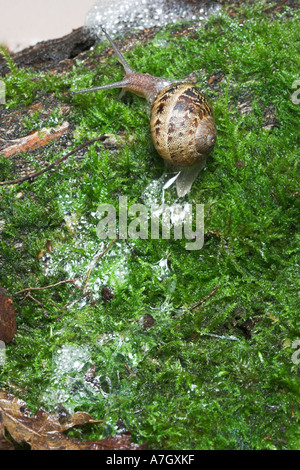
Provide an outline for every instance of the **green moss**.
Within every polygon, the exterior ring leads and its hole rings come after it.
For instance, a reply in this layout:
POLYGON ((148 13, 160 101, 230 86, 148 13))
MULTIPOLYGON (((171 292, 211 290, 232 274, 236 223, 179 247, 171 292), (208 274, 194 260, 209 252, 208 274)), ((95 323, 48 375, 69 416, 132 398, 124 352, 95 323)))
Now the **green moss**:
MULTIPOLYGON (((219 140, 205 170, 195 182, 187 201, 205 204, 205 242, 201 251, 186 251, 184 240, 130 240, 131 248, 123 241, 117 241, 94 268, 89 281, 93 295, 64 308, 80 297, 80 291, 72 283, 30 292, 36 301, 19 294, 13 296, 18 316, 18 331, 14 344, 7 346, 7 361, 0 373, 0 383, 24 398, 34 410, 41 405, 53 410, 58 403, 72 410, 84 409, 106 423, 72 433, 86 439, 98 439, 115 431, 119 416, 132 432, 134 440, 147 442, 150 448, 175 449, 299 449, 299 372, 292 359, 292 342, 299 339, 299 218, 298 180, 300 106, 291 102, 292 83, 299 78, 299 11, 288 11, 271 19, 264 16, 264 7, 255 5, 233 18, 223 13, 189 36, 173 37, 174 26, 162 30, 147 44, 139 44, 125 57, 136 70, 159 76, 182 77, 194 70, 199 74, 200 84, 213 101, 219 140), (104 304, 99 293, 104 285, 112 286, 115 298, 104 304), (72 358, 65 364, 58 358, 73 352, 83 368, 72 370, 72 358), (141 326, 141 316, 151 314, 155 320, 154 327, 144 330, 141 326), (196 310, 186 309, 207 296, 218 284, 216 293, 196 310), (207 85, 208 77, 217 73, 223 78, 214 88, 207 85), (266 109, 274 114, 276 127, 266 128, 266 109), (93 385, 83 378, 94 363, 96 367, 93 385), (239 105, 246 102, 252 104, 248 113, 240 114, 239 105), (167 270, 161 267, 160 260, 167 260, 167 270)), ((41 287, 86 275, 92 260, 108 244, 96 237, 97 218, 95 213, 100 203, 112 203, 117 210, 118 196, 127 196, 130 205, 135 202, 150 203, 150 189, 163 173, 163 163, 154 150, 151 140, 145 102, 134 95, 117 102, 118 90, 69 97, 64 92, 119 80, 123 73, 115 58, 98 61, 103 46, 88 54, 98 70, 86 70, 84 62, 78 62, 72 71, 62 76, 13 68, 5 78, 8 106, 14 108, 53 93, 72 107, 68 118, 74 127, 74 147, 84 140, 105 133, 124 133, 127 145, 111 152, 98 143, 88 149, 80 163, 72 158, 56 171, 42 176, 32 183, 0 189, 0 219, 5 222, 1 230, 0 284, 13 294, 27 287, 41 287), (53 242, 53 251, 37 259, 48 238, 53 242)), ((2 158, 0 162, 3 180, 15 177, 14 164, 2 158)), ((40 119, 37 114, 24 122, 24 132, 37 127, 40 119)), ((45 152, 48 162, 58 158, 57 147, 54 143, 45 152)), ((175 189, 166 193, 167 203, 175 202, 175 189)), ((61 115, 58 107, 48 122, 49 126, 61 115)))

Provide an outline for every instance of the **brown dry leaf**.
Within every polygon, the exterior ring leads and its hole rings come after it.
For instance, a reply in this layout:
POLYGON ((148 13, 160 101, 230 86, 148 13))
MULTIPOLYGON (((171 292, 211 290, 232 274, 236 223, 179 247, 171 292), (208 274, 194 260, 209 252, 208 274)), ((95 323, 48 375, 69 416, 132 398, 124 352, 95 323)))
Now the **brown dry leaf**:
POLYGON ((14 446, 13 445, 10 441, 6 439, 4 429, 3 423, 0 422, 0 450, 14 450, 14 446))
MULTIPOLYGON (((82 412, 77 412, 72 416, 68 417, 62 424, 56 415, 49 414, 41 408, 37 410, 36 414, 32 416, 25 402, 4 390, 0 390, 0 422, 2 425, 2 429, 6 429, 17 443, 27 442, 33 450, 133 450, 146 448, 143 446, 139 446, 130 442, 130 433, 125 433, 119 436, 110 436, 100 441, 82 441, 65 436, 62 432, 77 425, 101 422, 98 420, 94 420, 88 413, 82 412)), ((0 430, 0 446, 3 439, 1 441, 1 427, 0 430)), ((2 435, 5 440, 3 432, 2 435)))
POLYGON ((4 341, 7 345, 13 338, 17 330, 15 312, 13 302, 9 296, 5 294, 6 290, 0 287, 0 340, 4 341))

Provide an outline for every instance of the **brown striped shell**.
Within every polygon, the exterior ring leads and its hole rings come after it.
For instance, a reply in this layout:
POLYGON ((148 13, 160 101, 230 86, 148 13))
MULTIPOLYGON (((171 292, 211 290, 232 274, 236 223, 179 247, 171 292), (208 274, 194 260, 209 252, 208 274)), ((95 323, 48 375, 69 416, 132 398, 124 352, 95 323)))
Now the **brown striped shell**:
POLYGON ((173 83, 160 91, 154 100, 151 108, 150 121, 151 132, 154 145, 159 154, 169 163, 176 166, 183 167, 191 166, 205 159, 213 148, 216 140, 216 130, 212 108, 204 94, 196 87, 191 83, 173 83))

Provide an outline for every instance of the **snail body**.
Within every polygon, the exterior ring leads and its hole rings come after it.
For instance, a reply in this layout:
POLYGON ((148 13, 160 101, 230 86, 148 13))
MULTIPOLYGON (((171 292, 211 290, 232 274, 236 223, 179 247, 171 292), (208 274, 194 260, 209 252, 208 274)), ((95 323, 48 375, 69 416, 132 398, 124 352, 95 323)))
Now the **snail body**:
POLYGON ((125 71, 125 75, 122 81, 117 82, 98 87, 76 91, 72 94, 116 88, 122 88, 122 92, 129 91, 139 96, 147 99, 151 106, 150 117, 150 125, 152 140, 157 151, 165 161, 180 170, 176 182, 178 196, 184 196, 190 189, 194 180, 201 169, 205 166, 206 159, 216 143, 216 129, 214 121, 213 110, 205 95, 191 82, 171 80, 157 77, 144 73, 135 72, 129 65, 115 45, 107 32, 103 28, 103 31, 114 50, 125 71))

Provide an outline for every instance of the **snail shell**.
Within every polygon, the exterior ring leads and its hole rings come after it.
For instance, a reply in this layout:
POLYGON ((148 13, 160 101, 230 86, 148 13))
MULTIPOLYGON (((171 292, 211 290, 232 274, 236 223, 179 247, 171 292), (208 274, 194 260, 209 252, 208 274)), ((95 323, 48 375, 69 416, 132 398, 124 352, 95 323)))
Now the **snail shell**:
POLYGON ((190 83, 175 83, 170 85, 159 93, 152 104, 150 122, 151 133, 154 145, 160 155, 169 163, 175 166, 184 167, 189 167, 205 159, 214 146, 216 139, 216 130, 213 117, 213 110, 206 98, 197 87, 190 83))
POLYGON ((72 94, 115 88, 122 88, 122 92, 129 91, 148 100, 151 104, 150 121, 152 140, 157 151, 163 159, 174 167, 180 169, 176 183, 178 196, 184 196, 190 189, 199 171, 205 166, 206 159, 216 143, 216 130, 212 107, 206 97, 193 83, 182 81, 174 81, 163 78, 155 77, 145 73, 137 73, 131 68, 106 31, 102 28, 104 33, 114 50, 125 71, 125 78, 121 81, 98 87, 76 91, 72 94))

